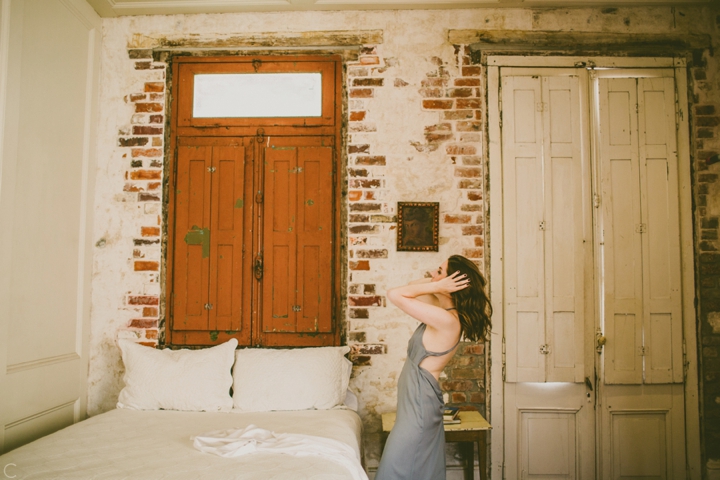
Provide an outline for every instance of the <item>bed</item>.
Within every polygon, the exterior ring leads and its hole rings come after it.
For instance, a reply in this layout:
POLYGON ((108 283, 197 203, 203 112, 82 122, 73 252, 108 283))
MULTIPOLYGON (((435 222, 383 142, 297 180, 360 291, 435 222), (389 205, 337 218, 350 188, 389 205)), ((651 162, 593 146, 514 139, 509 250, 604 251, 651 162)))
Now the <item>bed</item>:
POLYGON ((352 403, 347 390, 350 367, 344 356, 348 347, 322 347, 292 350, 236 349, 231 342, 204 350, 157 350, 130 343, 120 344, 125 368, 125 388, 120 392, 117 409, 90 418, 0 456, 6 475, 18 479, 233 479, 254 480, 283 479, 354 480, 367 478, 360 464, 361 422, 357 413, 344 403, 352 403), (226 440, 246 431, 264 433, 272 442, 226 440), (277 439, 299 441, 289 444, 292 448, 277 449, 277 439), (225 441, 220 449, 216 441, 225 441))

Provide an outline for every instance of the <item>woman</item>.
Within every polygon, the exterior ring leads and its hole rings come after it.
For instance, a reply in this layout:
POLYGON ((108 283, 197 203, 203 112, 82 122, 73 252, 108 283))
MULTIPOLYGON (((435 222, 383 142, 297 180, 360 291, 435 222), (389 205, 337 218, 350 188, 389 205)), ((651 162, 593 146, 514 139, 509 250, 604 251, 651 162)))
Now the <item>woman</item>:
POLYGON ((438 380, 440 374, 455 352, 462 337, 471 341, 485 341, 489 332, 492 309, 484 289, 486 281, 475 264, 462 256, 453 255, 427 278, 412 282, 408 285, 391 289, 386 293, 389 300, 403 311, 421 322, 409 342, 408 355, 398 382, 398 401, 396 422, 387 440, 375 480, 445 480, 445 446, 442 412, 444 402, 438 380))

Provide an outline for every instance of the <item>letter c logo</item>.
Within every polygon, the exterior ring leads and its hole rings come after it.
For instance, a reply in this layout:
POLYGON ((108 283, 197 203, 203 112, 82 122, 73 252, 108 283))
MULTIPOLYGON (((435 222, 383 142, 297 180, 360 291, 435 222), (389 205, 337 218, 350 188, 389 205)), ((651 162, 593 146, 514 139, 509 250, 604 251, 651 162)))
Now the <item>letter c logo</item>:
POLYGON ((4 466, 3 472, 6 478, 16 478, 16 475, 9 475, 7 470, 9 466, 17 466, 17 465, 13 463, 10 463, 4 466))

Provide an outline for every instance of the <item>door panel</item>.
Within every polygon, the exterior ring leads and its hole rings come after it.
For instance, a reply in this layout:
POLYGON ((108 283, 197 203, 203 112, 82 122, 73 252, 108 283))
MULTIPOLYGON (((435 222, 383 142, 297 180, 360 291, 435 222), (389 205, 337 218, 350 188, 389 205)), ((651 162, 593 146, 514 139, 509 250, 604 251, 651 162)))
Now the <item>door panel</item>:
POLYGON ((550 383, 505 383, 506 424, 505 479, 593 479, 595 467, 595 416, 592 400, 586 396, 586 387, 582 384, 564 382, 550 383))
POLYGON ((175 254, 173 291, 174 295, 173 313, 174 317, 173 330, 210 330, 209 319, 209 311, 205 307, 209 300, 209 292, 208 287, 210 259, 210 222, 211 186, 212 146, 179 146, 178 151, 178 173, 176 183, 175 254))
POLYGON ((640 191, 639 153, 637 135, 636 88, 637 80, 633 78, 613 78, 600 81, 599 90, 601 125, 606 127, 608 134, 601 136, 600 146, 603 223, 604 261, 604 280, 606 319, 605 335, 609 340, 605 348, 605 382, 609 384, 641 384, 643 375, 642 340, 643 305, 642 298, 642 269, 640 191))
POLYGON ((551 412, 521 411, 521 437, 520 441, 521 449, 521 479, 577 479, 575 461, 576 457, 577 431, 575 412, 551 412), (552 443, 546 440, 552 438, 552 443))
POLYGON ((580 126, 581 122, 579 80, 577 76, 542 76, 542 88, 544 181, 543 185, 545 210, 544 215, 545 293, 547 300, 546 312, 547 366, 546 382, 582 382, 584 378, 583 337, 585 317, 585 261, 590 231, 589 203, 583 197, 584 180, 583 174, 587 175, 587 167, 583 167, 580 126))
POLYGON ((505 256, 507 286, 505 300, 507 320, 507 381, 559 381, 582 382, 584 378, 584 329, 586 302, 586 281, 591 229, 588 201, 582 197, 588 182, 583 178, 590 173, 582 157, 580 94, 578 77, 566 74, 554 75, 548 71, 548 75, 507 75, 502 78, 502 100, 505 112, 512 112, 503 119, 504 238, 507 252, 512 252, 505 256))
POLYGON ((602 440, 602 478, 619 479, 643 478, 656 479, 671 479, 686 478, 685 463, 685 438, 683 385, 679 384, 638 386, 626 385, 607 385, 604 395, 604 406, 601 410, 603 431, 602 440))
POLYGON ((503 313, 506 338, 505 431, 505 478, 593 478, 595 466, 595 417, 590 392, 584 382, 585 372, 585 325, 593 304, 588 272, 592 263, 592 227, 589 198, 589 157, 583 150, 588 140, 582 137, 586 119, 581 110, 580 76, 573 70, 546 70, 527 73, 513 69, 503 69, 501 73, 503 122, 502 126, 503 236, 504 268, 503 313))
POLYGON ((332 203, 334 179, 332 161, 334 149, 330 146, 310 146, 299 150, 299 166, 303 169, 300 178, 298 192, 298 247, 301 252, 300 256, 302 268, 298 282, 302 308, 297 331, 331 333, 332 329, 331 315, 333 302, 331 295, 332 289, 332 273, 333 227, 332 203))
POLYGON ((505 116, 503 128, 503 206, 505 214, 505 249, 515 254, 505 257, 505 277, 507 284, 505 302, 508 336, 512 340, 507 343, 507 381, 545 381, 545 360, 539 348, 545 343, 544 316, 545 304, 544 287, 543 240, 540 228, 543 216, 542 163, 542 112, 536 106, 541 103, 541 83, 538 78, 526 77, 503 77, 502 82, 502 103, 510 114, 505 116))
POLYGON ((674 78, 638 78, 639 141, 641 165, 641 181, 643 221, 647 224, 646 232, 643 236, 643 275, 647 280, 643 299, 645 306, 645 383, 671 383, 683 381, 682 360, 681 278, 677 149, 675 122, 675 103, 674 78))
POLYGON ((244 291, 249 288, 249 275, 235 272, 243 272, 243 249, 245 242, 245 227, 244 223, 246 195, 245 164, 248 153, 243 145, 237 143, 233 145, 213 147, 213 173, 212 206, 212 216, 210 242, 210 262, 209 303, 213 306, 209 311, 209 329, 237 332, 243 331, 241 345, 249 341, 249 325, 245 325, 241 322, 242 314, 249 315, 248 301, 244 296, 244 291))
POLYGON ((666 458, 666 412, 613 412, 611 421, 613 449, 613 477, 621 479, 630 478, 657 479, 667 479, 666 458))
POLYGON ((262 281, 263 312, 261 316, 263 343, 285 345, 304 344, 313 338, 323 344, 329 344, 333 331, 332 313, 333 305, 332 253, 334 248, 333 217, 334 180, 333 167, 334 148, 328 137, 273 137, 263 146, 264 164, 265 219, 263 233, 263 259, 265 268, 273 274, 272 284, 262 281))
POLYGON ((598 78, 596 87, 600 97, 600 156, 598 164, 603 188, 602 230, 604 241, 601 245, 606 277, 605 316, 605 334, 607 341, 604 353, 605 385, 602 389, 603 474, 607 478, 641 478, 656 479, 685 478, 685 438, 682 359, 681 276, 679 233, 679 207, 674 78, 671 71, 647 73, 647 78, 598 78), (609 126, 615 122, 622 123, 623 133, 609 126), (623 101, 602 101, 615 97, 623 101))
POLYGON ((169 336, 170 343, 199 345, 217 344, 232 337, 238 339, 240 345, 250 345, 251 339, 250 318, 251 314, 252 260, 245 252, 250 239, 246 233, 247 227, 252 220, 252 155, 248 139, 180 138, 178 147, 174 199, 174 229, 172 282, 172 321, 169 336))

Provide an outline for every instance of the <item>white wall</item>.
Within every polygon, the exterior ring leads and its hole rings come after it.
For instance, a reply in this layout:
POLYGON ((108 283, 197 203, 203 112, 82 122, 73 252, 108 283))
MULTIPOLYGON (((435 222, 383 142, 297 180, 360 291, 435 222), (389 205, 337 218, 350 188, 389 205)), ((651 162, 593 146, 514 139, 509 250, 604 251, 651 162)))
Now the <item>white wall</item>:
POLYGON ((0 120, 0 273, 0 424, 0 450, 12 448, 85 417, 86 405, 90 306, 91 234, 94 171, 96 95, 99 72, 100 18, 85 2, 70 0, 4 0, 2 4, 0 51, 0 109, 4 114, 0 120))

